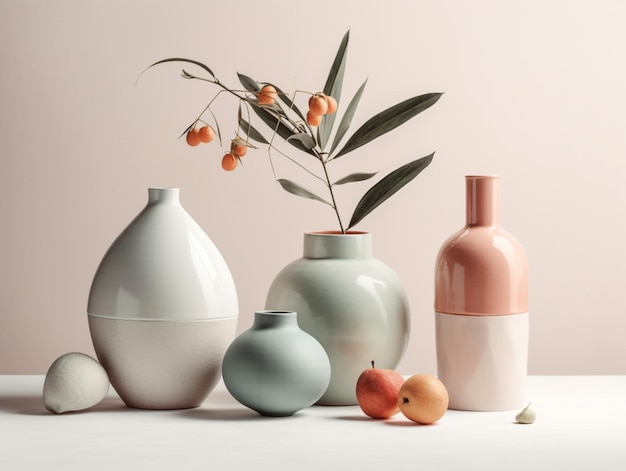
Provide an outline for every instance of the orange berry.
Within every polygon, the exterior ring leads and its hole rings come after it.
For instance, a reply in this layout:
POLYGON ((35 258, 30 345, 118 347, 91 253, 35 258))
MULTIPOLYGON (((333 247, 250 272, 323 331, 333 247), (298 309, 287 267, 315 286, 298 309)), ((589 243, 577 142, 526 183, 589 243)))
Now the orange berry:
POLYGON ((235 154, 238 157, 242 157, 246 155, 247 151, 247 146, 236 142, 232 142, 231 147, 231 152, 235 154))
POLYGON ((328 107, 326 96, 322 93, 316 93, 310 98, 308 103, 309 107, 309 111, 313 114, 318 115, 322 115, 326 114, 328 107))
POLYGON ((212 141, 215 137, 215 133, 211 127, 207 125, 201 127, 198 131, 200 141, 204 143, 208 143, 212 141))
POLYGON ((200 138, 199 133, 194 127, 187 132, 186 137, 186 141, 188 145, 192 146, 196 146, 200 144, 200 138))
POLYGON ((221 165, 223 169, 227 171, 231 171, 235 170, 238 164, 238 159, 236 155, 235 155, 231 152, 224 154, 221 165))
POLYGON ((258 93, 257 98, 259 104, 264 105, 272 105, 276 100, 278 96, 276 89, 271 85, 264 85, 258 93))
POLYGON ((307 123, 312 126, 319 126, 321 122, 323 115, 321 115, 315 114, 310 111, 308 111, 306 117, 307 123))
POLYGON ((337 109, 338 104, 337 103, 336 99, 331 96, 327 95, 326 98, 327 106, 327 110, 326 114, 333 114, 337 109))

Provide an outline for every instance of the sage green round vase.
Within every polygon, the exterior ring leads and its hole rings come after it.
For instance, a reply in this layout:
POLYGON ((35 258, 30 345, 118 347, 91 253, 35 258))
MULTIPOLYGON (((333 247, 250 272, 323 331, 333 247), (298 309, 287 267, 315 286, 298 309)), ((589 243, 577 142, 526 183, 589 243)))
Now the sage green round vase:
POLYGON ((304 234, 304 256, 287 265, 276 277, 269 290, 266 302, 266 308, 298 311, 298 322, 301 328, 317 339, 327 352, 331 365, 331 379, 328 388, 317 404, 325 405, 357 405, 355 388, 358 376, 375 361, 378 368, 395 368, 405 352, 409 337, 410 322, 408 301, 404 287, 395 272, 384 263, 372 257, 371 234, 359 232, 343 233, 315 232, 304 234))
POLYGON ((242 333, 234 340, 225 353, 222 366, 222 376, 227 389, 239 402, 265 416, 288 416, 315 403, 322 395, 328 386, 330 378, 330 364, 326 352, 317 340, 298 327, 297 313, 289 311, 256 311, 252 327, 242 333))

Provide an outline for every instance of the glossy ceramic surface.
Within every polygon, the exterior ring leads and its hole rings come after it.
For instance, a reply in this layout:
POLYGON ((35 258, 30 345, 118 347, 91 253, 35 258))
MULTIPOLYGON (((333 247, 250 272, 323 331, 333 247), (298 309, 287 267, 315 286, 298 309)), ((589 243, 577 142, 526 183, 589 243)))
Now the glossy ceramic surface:
POLYGON ((231 394, 241 403, 263 415, 270 416, 288 416, 316 402, 326 390, 330 379, 330 363, 326 353, 318 341, 298 327, 296 313, 281 311, 257 311, 255 315, 252 327, 237 337, 226 351, 222 367, 224 383, 231 394))
POLYGON ((148 204, 118 237, 106 253, 94 277, 88 303, 89 325, 96 353, 111 379, 111 383, 128 405, 135 407, 170 409, 197 406, 219 380, 223 354, 234 337, 238 314, 238 300, 232 276, 222 256, 204 231, 181 206, 178 188, 150 188, 148 192, 148 204))
POLYGON ((438 376, 447 388, 449 395, 449 408, 462 410, 485 411, 513 410, 524 407, 528 402, 526 391, 529 323, 528 313, 502 316, 475 316, 435 313, 438 376))
POLYGON ((405 351, 408 341, 410 328, 409 305, 404 288, 398 277, 387 265, 372 257, 370 233, 337 234, 329 233, 307 233, 304 237, 304 250, 303 257, 286 266, 276 277, 269 290, 265 308, 297 311, 299 326, 318 340, 327 352, 331 365, 331 380, 328 388, 317 403, 328 405, 356 405, 355 384, 361 372, 369 367, 373 359, 379 368, 395 368, 405 351))
POLYGON ((148 192, 148 204, 118 237, 106 253, 94 277, 88 301, 88 313, 114 318, 137 319, 177 319, 192 320, 230 317, 239 315, 236 290, 231 274, 221 254, 207 235, 179 203, 179 188, 150 188, 148 192))
POLYGON ((467 176, 466 181, 466 226, 451 236, 442 246, 437 257, 435 275, 435 310, 441 312, 474 315, 505 315, 528 312, 528 267, 524 248, 516 238, 500 226, 498 213, 500 184, 499 177, 483 176, 467 176))

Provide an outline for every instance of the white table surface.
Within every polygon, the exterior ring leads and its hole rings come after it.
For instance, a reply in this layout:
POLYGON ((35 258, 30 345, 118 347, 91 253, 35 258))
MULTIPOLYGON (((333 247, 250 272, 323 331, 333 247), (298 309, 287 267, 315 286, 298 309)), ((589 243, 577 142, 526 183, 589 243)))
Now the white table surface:
POLYGON ((450 411, 435 425, 421 426, 408 421, 400 414, 386 421, 372 420, 363 415, 358 406, 344 407, 313 406, 287 418, 265 418, 237 403, 220 384, 201 407, 187 410, 151 411, 126 408, 112 389, 104 402, 87 411, 57 415, 45 411, 42 400, 43 376, 0 376, 0 471, 61 469, 66 470, 291 470, 380 470, 384 471, 457 469, 462 470, 626 470, 626 376, 533 376, 529 378, 529 397, 538 419, 533 425, 514 424, 515 411, 489 413, 450 411))

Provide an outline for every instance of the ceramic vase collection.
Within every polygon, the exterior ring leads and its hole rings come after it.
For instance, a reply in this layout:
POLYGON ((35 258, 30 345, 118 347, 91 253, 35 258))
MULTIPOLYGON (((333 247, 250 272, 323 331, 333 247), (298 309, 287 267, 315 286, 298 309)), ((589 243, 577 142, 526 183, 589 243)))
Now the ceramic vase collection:
POLYGON ((499 219, 500 178, 495 176, 466 176, 466 225, 443 244, 437 257, 435 275, 435 308, 436 344, 438 376, 449 391, 449 407, 453 409, 481 411, 494 411, 515 409, 526 405, 526 386, 529 326, 528 301, 528 267, 524 249, 515 237, 500 226, 499 219))
POLYGON ((330 360, 331 376, 328 387, 317 403, 324 405, 352 405, 357 403, 355 385, 360 373, 369 367, 373 359, 379 368, 396 368, 408 344, 410 324, 408 301, 404 287, 396 274, 386 265, 372 256, 371 234, 354 231, 346 234, 329 232, 305 233, 303 256, 286 266, 276 277, 270 286, 266 301, 266 309, 283 309, 297 312, 300 327, 315 338, 324 348, 330 360))
POLYGON ((315 403, 325 391, 330 381, 330 363, 326 352, 317 340, 299 328, 295 311, 255 311, 253 325, 235 339, 225 353, 222 369, 224 384, 233 397, 246 406, 265 416, 288 416, 315 403))
POLYGON ((223 257, 204 231, 180 205, 178 188, 150 188, 147 205, 116 239, 104 256, 93 279, 87 307, 90 332, 97 357, 107 372, 112 385, 126 404, 131 407, 153 409, 173 409, 197 407, 220 380, 223 355, 235 336, 238 317, 238 300, 233 278, 223 257))

